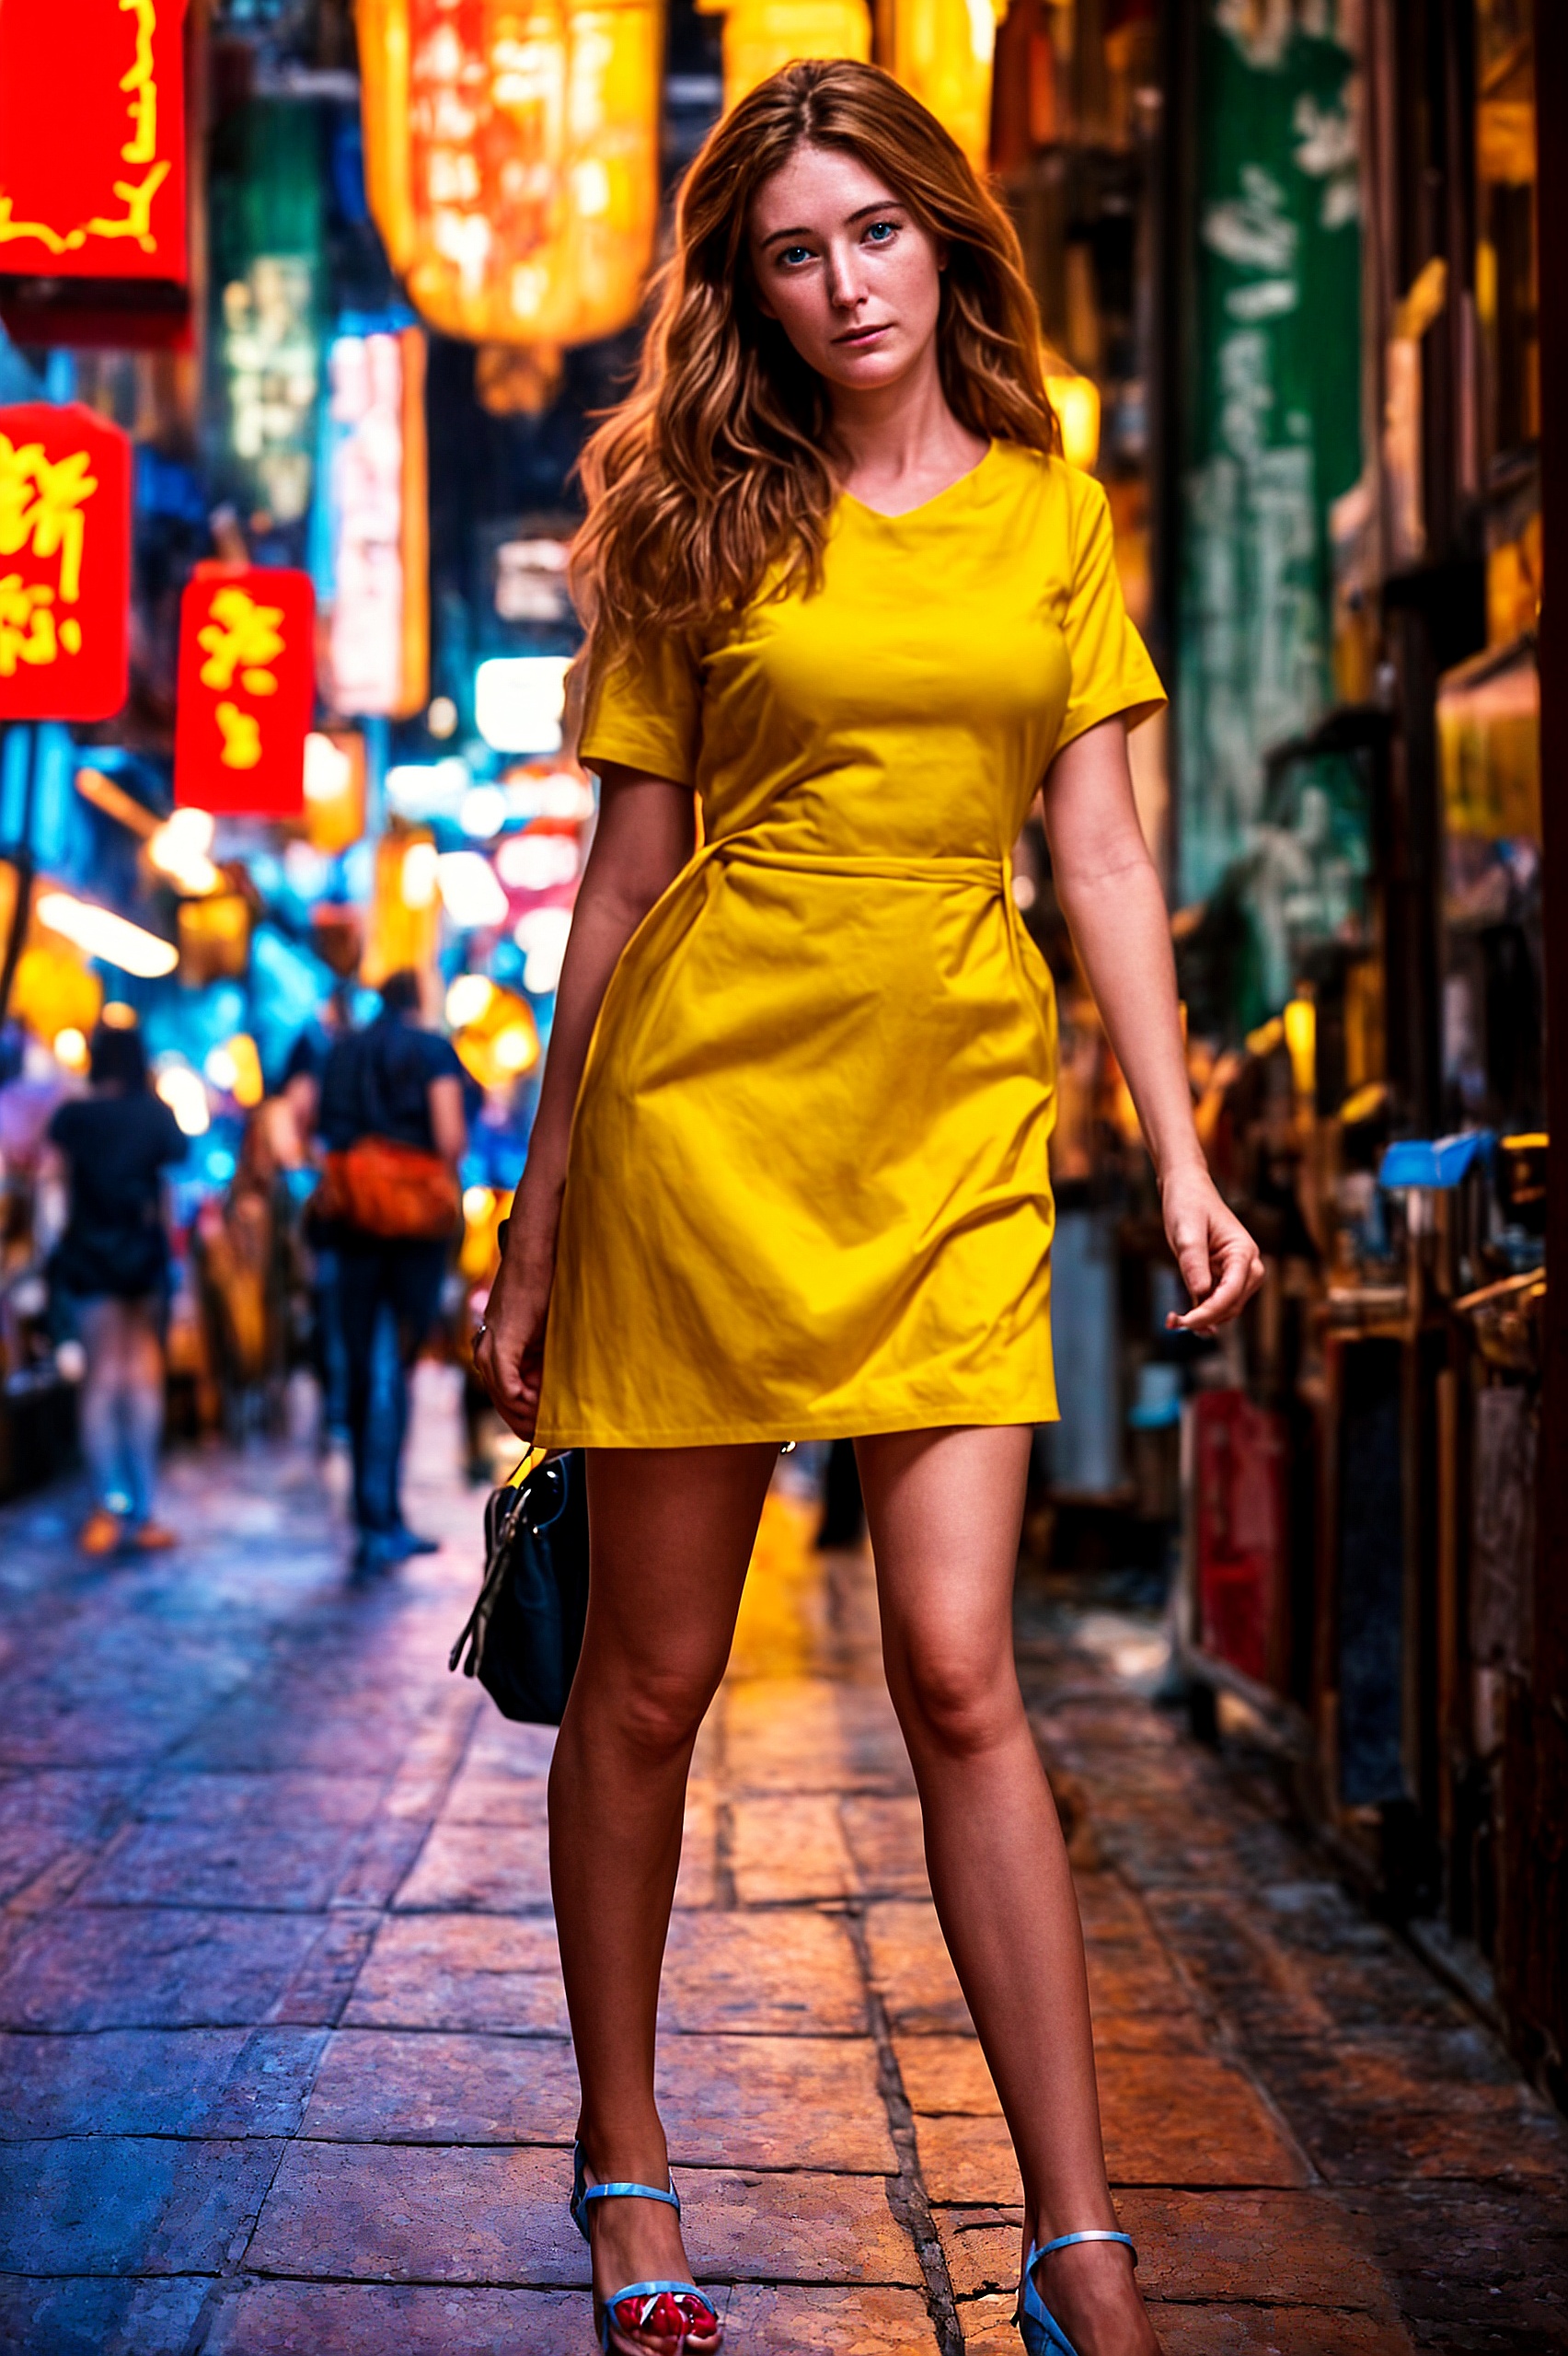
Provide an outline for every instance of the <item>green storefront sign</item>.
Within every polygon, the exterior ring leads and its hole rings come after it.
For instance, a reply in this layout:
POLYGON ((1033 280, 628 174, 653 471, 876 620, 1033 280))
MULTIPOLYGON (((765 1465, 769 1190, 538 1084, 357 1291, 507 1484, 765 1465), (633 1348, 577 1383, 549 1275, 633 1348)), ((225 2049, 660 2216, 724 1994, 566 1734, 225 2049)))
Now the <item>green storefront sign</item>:
MULTIPOLYGON (((1190 905, 1226 887, 1247 898, 1246 875, 1290 816, 1265 807, 1265 754, 1315 724, 1331 702, 1332 609, 1330 511, 1362 475, 1358 74, 1348 39, 1352 0, 1204 0, 1198 95, 1193 337, 1185 410, 1182 561, 1177 634, 1181 896, 1190 905)), ((1254 1020, 1283 987, 1263 941, 1252 1004, 1235 1015, 1254 1020)))

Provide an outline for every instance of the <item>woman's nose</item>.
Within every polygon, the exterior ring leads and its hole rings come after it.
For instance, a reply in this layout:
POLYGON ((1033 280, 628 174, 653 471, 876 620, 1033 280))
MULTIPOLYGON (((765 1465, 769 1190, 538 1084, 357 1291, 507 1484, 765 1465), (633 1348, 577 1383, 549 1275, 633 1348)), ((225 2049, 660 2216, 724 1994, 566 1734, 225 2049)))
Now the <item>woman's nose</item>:
POLYGON ((829 261, 829 281, 830 297, 836 307, 854 308, 865 296, 865 291, 851 254, 833 253, 829 261))

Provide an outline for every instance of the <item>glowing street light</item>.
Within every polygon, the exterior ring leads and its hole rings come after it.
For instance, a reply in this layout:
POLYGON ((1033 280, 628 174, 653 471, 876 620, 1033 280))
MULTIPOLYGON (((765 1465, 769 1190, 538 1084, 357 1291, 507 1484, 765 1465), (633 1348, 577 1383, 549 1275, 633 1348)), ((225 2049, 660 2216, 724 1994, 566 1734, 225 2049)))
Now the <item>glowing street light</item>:
POLYGON ((63 936, 86 953, 140 978, 159 978, 176 970, 179 956, 175 945, 110 910, 57 890, 41 894, 36 907, 40 920, 48 928, 63 936))

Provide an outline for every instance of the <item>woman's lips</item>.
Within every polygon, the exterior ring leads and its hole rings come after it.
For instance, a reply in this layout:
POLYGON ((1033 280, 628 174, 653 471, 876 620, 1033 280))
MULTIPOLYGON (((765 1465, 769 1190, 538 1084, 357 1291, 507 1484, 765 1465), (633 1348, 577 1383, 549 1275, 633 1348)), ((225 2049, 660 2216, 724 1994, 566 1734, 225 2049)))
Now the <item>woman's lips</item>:
POLYGON ((860 345, 885 332, 892 323, 882 322, 847 332, 833 340, 838 345, 860 345))

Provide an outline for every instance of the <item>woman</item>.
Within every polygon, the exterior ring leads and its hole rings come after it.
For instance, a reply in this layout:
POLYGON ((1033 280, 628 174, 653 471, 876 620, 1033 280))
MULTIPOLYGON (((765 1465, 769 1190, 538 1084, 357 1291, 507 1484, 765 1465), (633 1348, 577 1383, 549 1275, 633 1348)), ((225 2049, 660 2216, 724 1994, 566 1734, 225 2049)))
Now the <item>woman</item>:
POLYGON ((167 1292, 168 1253, 163 1199, 163 1173, 186 1157, 187 1144, 172 1114, 150 1088, 140 1031, 99 1023, 90 1040, 89 1094, 59 1106, 48 1138, 68 1170, 70 1207, 67 1225, 49 1265, 52 1283, 72 1303, 87 1361, 80 1403, 80 1432, 97 1501, 78 1541, 88 1556, 106 1556, 126 1542, 145 1552, 167 1548, 175 1537, 153 1517, 156 1463, 164 1420, 165 1375, 162 1340, 167 1292))
POLYGON ((918 1782, 934 1900, 1015 2141, 1025 2192, 1025 2346, 1116 2356, 1155 2350, 1105 2182, 1080 1929, 1060 1831, 1023 1713, 1011 1656, 1010 1601, 1032 1424, 1055 1415, 1048 1313, 1054 1020, 1049 977, 1013 907, 1009 850, 1042 781, 1057 889, 1144 1124, 1198 1332, 1234 1315, 1262 1276, 1256 1248, 1216 1195, 1194 1137, 1165 912, 1131 799, 1125 730, 1163 697, 1120 601, 1103 492, 1063 465, 1015 236, 940 124, 882 73, 838 61, 790 66, 740 102, 691 167, 639 387, 589 445, 579 572, 594 622, 581 752, 603 782, 602 812, 572 929, 532 1148, 479 1347, 482 1369, 507 1420, 544 1446, 585 1448, 594 1553, 588 1632, 549 1782, 553 1891, 582 2095, 574 2213, 590 2235, 602 2345, 619 2350, 715 2350, 721 2327, 687 2275, 652 2084, 656 2003, 693 1738, 721 1673, 764 1493, 782 1440, 854 1437, 877 1565, 886 1669, 918 1782))

